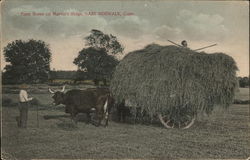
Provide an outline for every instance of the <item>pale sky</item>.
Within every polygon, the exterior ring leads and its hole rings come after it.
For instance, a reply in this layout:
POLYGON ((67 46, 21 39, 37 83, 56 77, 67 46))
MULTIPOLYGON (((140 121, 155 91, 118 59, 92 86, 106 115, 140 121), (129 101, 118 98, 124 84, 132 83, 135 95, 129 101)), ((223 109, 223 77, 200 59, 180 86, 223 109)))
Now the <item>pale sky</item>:
MULTIPOLYGON (((10 0, 4 2, 1 7, 2 17, 1 23, 2 33, 2 49, 11 41, 19 39, 25 40, 32 39, 42 40, 49 44, 52 54, 51 69, 62 70, 76 70, 77 67, 73 64, 73 60, 77 56, 79 51, 85 47, 84 37, 89 34, 91 29, 98 29, 108 34, 112 34, 116 36, 125 48, 124 54, 134 50, 141 49, 147 45, 153 43, 157 43, 163 45, 170 45, 168 39, 179 43, 185 39, 191 49, 195 49, 212 44, 217 43, 217 46, 203 50, 208 53, 222 52, 232 56, 235 60, 239 69, 238 76, 249 76, 249 2, 245 1, 172 1, 88 1, 34 1, 10 0), (84 15, 88 12, 107 12, 133 13, 130 15, 122 16, 84 15), (47 13, 82 13, 82 16, 75 16, 71 15, 57 16, 53 15, 47 16, 36 16, 32 14, 33 12, 46 14, 47 13), (31 13, 31 16, 25 16, 21 13, 31 13)), ((1 51, 1 70, 6 64, 1 51)))

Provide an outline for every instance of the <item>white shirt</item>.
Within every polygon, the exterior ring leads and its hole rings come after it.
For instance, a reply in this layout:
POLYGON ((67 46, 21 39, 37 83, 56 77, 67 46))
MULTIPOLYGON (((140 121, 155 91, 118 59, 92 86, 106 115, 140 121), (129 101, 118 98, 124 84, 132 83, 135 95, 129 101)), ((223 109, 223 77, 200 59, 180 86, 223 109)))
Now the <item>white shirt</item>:
POLYGON ((34 98, 28 98, 28 96, 27 91, 23 90, 20 90, 19 96, 20 100, 20 102, 27 102, 32 100, 34 98))

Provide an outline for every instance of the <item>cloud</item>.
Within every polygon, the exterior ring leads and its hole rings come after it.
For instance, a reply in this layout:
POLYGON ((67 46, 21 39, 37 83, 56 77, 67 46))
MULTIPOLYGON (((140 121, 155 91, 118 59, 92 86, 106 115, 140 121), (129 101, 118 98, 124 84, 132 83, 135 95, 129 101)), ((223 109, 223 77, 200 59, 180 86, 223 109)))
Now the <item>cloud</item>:
POLYGON ((46 17, 42 16, 22 16, 22 13, 31 13, 31 14, 35 12, 38 13, 45 13, 50 12, 50 9, 46 7, 39 8, 35 8, 31 5, 25 5, 15 8, 13 8, 7 12, 7 15, 6 15, 9 20, 8 23, 9 25, 17 29, 23 30, 27 30, 37 28, 41 22, 45 22, 46 21, 46 17))
POLYGON ((164 40, 171 39, 177 39, 181 37, 182 31, 181 29, 177 28, 173 28, 169 26, 165 25, 158 27, 152 32, 157 36, 157 38, 164 40))
POLYGON ((106 30, 112 30, 118 34, 122 36, 130 37, 134 38, 139 37, 146 33, 149 25, 149 21, 142 19, 137 16, 126 16, 128 17, 118 18, 120 19, 111 20, 109 24, 106 28, 106 30))
POLYGON ((228 35, 229 31, 229 30, 224 24, 224 18, 218 14, 210 14, 200 13, 184 9, 182 10, 181 10, 176 14, 175 19, 170 20, 173 23, 164 24, 158 27, 157 27, 153 30, 153 34, 155 34, 158 39, 162 40, 171 39, 176 40, 185 39, 193 41, 220 41, 226 39, 228 35))
MULTIPOLYGON (((52 67, 59 69, 70 69, 75 67, 72 63, 73 58, 84 45, 83 37, 89 34, 91 29, 98 29, 108 34, 113 33, 125 47, 125 53, 142 48, 146 45, 153 42, 164 45, 169 45, 168 38, 178 43, 184 39, 188 41, 189 47, 194 49, 214 43, 218 43, 218 46, 204 50, 214 52, 220 51, 231 54, 237 61, 241 69, 240 72, 245 75, 243 68, 249 72, 247 65, 249 62, 248 54, 249 46, 249 4, 237 2, 185 2, 181 3, 177 2, 155 2, 151 4, 147 2, 148 6, 144 6, 145 2, 127 3, 101 2, 97 4, 93 2, 75 3, 69 2, 61 3, 44 1, 35 3, 29 2, 12 2, 7 2, 2 9, 3 48, 9 42, 16 39, 21 39, 26 40, 31 38, 43 40, 50 45, 53 55, 52 67), (135 15, 123 17, 113 16, 52 16, 48 17, 44 16, 21 16, 20 12, 39 12, 43 13, 50 12, 84 12, 87 11, 127 11, 135 13, 135 15), (236 50, 234 46, 238 46, 236 50)), ((2 55, 1 67, 4 61, 2 55)))
POLYGON ((183 32, 184 36, 188 37, 194 40, 221 40, 225 39, 227 34, 229 31, 224 24, 224 18, 221 16, 217 14, 210 14, 198 13, 193 11, 185 10, 181 10, 177 16, 178 26, 183 32))
POLYGON ((17 8, 11 9, 6 16, 9 20, 4 28, 10 33, 6 35, 14 37, 19 35, 21 36, 26 35, 23 33, 30 34, 26 36, 36 37, 40 38, 41 37, 48 37, 48 36, 52 38, 53 36, 65 38, 78 35, 84 34, 84 32, 88 32, 94 28, 98 29, 103 30, 106 25, 107 25, 107 21, 103 18, 99 16, 54 16, 56 15, 48 16, 33 16, 32 14, 33 12, 40 13, 51 13, 55 12, 60 13, 69 13, 74 12, 83 13, 86 11, 81 11, 76 9, 56 10, 51 9, 46 7, 39 8, 29 5, 24 5, 17 8), (31 13, 31 16, 22 16, 21 13, 31 13))

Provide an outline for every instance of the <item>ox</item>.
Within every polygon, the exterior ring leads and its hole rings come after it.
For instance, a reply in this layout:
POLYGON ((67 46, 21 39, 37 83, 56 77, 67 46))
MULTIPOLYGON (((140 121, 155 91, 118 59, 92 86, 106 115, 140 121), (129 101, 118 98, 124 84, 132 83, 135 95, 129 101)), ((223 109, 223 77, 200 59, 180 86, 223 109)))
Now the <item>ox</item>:
POLYGON ((65 105, 65 112, 70 114, 75 123, 77 123, 77 117, 76 117, 78 113, 86 113, 88 118, 87 122, 91 122, 91 118, 90 113, 91 113, 95 112, 97 116, 98 120, 98 122, 97 126, 99 126, 100 125, 102 120, 105 119, 105 126, 107 126, 109 117, 110 110, 113 105, 113 100, 109 93, 108 89, 104 89, 100 88, 94 89, 81 90, 77 89, 70 90, 65 93, 64 94, 65 88, 65 86, 62 87, 64 88, 60 91, 55 92, 49 88, 49 91, 53 94, 52 98, 54 99, 54 104, 57 105, 61 104, 65 105))

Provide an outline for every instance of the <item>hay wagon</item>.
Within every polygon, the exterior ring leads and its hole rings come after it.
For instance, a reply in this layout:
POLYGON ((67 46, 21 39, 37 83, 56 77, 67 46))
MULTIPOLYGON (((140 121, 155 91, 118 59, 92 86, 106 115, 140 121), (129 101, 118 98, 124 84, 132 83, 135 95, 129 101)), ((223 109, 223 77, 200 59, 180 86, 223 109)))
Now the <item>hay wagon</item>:
POLYGON ((136 107, 140 107, 148 113, 152 118, 157 116, 162 124, 167 128, 188 128, 194 124, 197 114, 202 113, 210 114, 216 106, 226 108, 232 103, 234 96, 235 89, 237 88, 237 80, 236 73, 237 67, 233 58, 223 53, 208 54, 204 52, 196 52, 187 48, 183 48, 174 46, 161 46, 154 44, 146 46, 144 49, 132 52, 126 55, 116 68, 110 85, 111 91, 117 101, 127 100, 134 104, 136 107))

